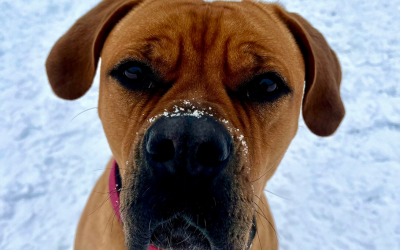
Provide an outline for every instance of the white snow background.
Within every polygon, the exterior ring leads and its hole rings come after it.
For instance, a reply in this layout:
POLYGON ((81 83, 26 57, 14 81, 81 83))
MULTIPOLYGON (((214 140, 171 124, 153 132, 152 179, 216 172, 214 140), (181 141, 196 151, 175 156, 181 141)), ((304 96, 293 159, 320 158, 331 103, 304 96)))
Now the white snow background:
MULTIPOLYGON (((281 249, 288 250, 340 249, 393 250, 400 249, 400 26, 400 0, 375 1, 301 0, 281 0, 288 10, 300 13, 322 32, 339 56, 343 70, 342 94, 347 113, 341 127, 332 138, 319 138, 311 133, 301 120, 299 131, 277 172, 267 186, 267 194, 277 225, 281 249)), ((94 6, 99 0, 0 0, 0 227, 0 250, 18 249, 27 250, 36 249, 65 250, 72 249, 76 226, 89 194, 111 154, 95 109, 86 112, 71 120, 80 112, 97 106, 98 90, 98 76, 89 92, 82 98, 73 102, 64 101, 55 97, 48 84, 44 67, 46 57, 53 44, 78 18, 94 6)))

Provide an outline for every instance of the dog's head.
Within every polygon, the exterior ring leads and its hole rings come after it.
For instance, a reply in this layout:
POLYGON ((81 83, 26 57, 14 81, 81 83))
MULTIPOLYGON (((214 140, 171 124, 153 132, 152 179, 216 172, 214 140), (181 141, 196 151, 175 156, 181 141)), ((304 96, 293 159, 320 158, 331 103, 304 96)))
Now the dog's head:
POLYGON ((321 34, 299 15, 287 12, 280 5, 249 1, 237 2, 204 2, 200 0, 105 0, 79 20, 53 47, 46 64, 49 80, 54 91, 59 97, 72 100, 81 97, 91 86, 99 58, 102 58, 98 112, 113 154, 120 166, 122 179, 121 210, 127 249, 147 249, 149 243, 167 249, 247 249, 253 240, 257 223, 255 207, 268 179, 272 176, 296 132, 301 108, 306 123, 312 132, 321 136, 331 135, 338 127, 344 115, 344 109, 339 92, 341 73, 337 58, 321 34))

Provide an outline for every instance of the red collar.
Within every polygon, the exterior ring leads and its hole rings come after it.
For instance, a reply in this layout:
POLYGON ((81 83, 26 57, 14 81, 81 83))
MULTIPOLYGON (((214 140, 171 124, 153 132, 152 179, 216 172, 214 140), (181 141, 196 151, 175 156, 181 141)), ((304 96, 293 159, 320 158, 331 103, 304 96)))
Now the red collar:
POLYGON ((112 165, 109 178, 109 188, 110 200, 114 210, 116 218, 117 217, 120 223, 121 222, 122 222, 120 215, 119 208, 119 204, 120 200, 119 195, 121 187, 118 186, 117 181, 117 171, 119 175, 119 169, 117 164, 115 160, 114 160, 112 164, 112 165))
MULTIPOLYGON (((121 187, 121 186, 117 184, 117 173, 119 176, 119 169, 118 165, 114 159, 110 173, 109 180, 109 188, 110 200, 114 210, 115 214, 119 221, 119 222, 123 223, 122 222, 120 215, 119 208, 120 200, 119 195, 121 187)), ((151 245, 150 245, 148 249, 149 250, 163 250, 151 245)))

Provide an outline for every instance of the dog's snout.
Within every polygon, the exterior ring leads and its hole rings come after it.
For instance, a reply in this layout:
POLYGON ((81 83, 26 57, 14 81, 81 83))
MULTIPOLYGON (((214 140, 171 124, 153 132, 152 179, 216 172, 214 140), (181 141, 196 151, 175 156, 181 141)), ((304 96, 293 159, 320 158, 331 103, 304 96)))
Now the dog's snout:
POLYGON ((168 139, 162 139, 156 136, 152 136, 154 137, 150 137, 147 143, 146 148, 147 152, 151 155, 153 160, 157 162, 166 162, 173 159, 175 155, 175 148, 172 140, 168 139))
POLYGON ((160 176, 165 177, 165 174, 187 175, 195 177, 202 177, 211 178, 217 175, 227 166, 232 150, 232 140, 227 130, 213 118, 209 116, 204 116, 199 118, 188 116, 181 116, 177 117, 163 117, 157 120, 149 129, 145 135, 143 148, 147 164, 154 173, 155 176, 160 176))

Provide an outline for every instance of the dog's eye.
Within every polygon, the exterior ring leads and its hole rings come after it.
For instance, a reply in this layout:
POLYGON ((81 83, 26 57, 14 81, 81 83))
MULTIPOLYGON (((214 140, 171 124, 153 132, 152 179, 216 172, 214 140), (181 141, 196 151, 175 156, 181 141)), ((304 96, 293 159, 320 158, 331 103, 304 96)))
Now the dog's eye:
POLYGON ((263 92, 268 93, 270 93, 277 90, 278 88, 278 87, 277 83, 270 79, 266 78, 266 79, 261 80, 259 84, 258 85, 258 89, 263 92))
POLYGON ((138 83, 142 82, 145 78, 146 76, 141 68, 137 67, 133 67, 126 69, 124 72, 124 76, 130 81, 134 83, 138 83))
POLYGON ((269 72, 262 74, 255 77, 245 85, 247 95, 247 99, 251 101, 261 103, 272 102, 276 100, 281 97, 281 96, 290 92, 290 90, 285 83, 283 79, 278 73, 272 72, 269 72))
POLYGON ((153 82, 150 71, 149 71, 147 67, 142 66, 138 65, 130 65, 130 66, 122 68, 122 69, 118 75, 119 80, 122 85, 128 89, 133 90, 137 90, 142 91, 148 89, 149 89, 153 86, 153 82))
POLYGON ((152 90, 156 87, 157 79, 155 75, 150 67, 144 63, 139 61, 128 61, 118 65, 112 70, 110 71, 110 75, 120 83, 124 87, 129 90, 140 91, 152 90))

